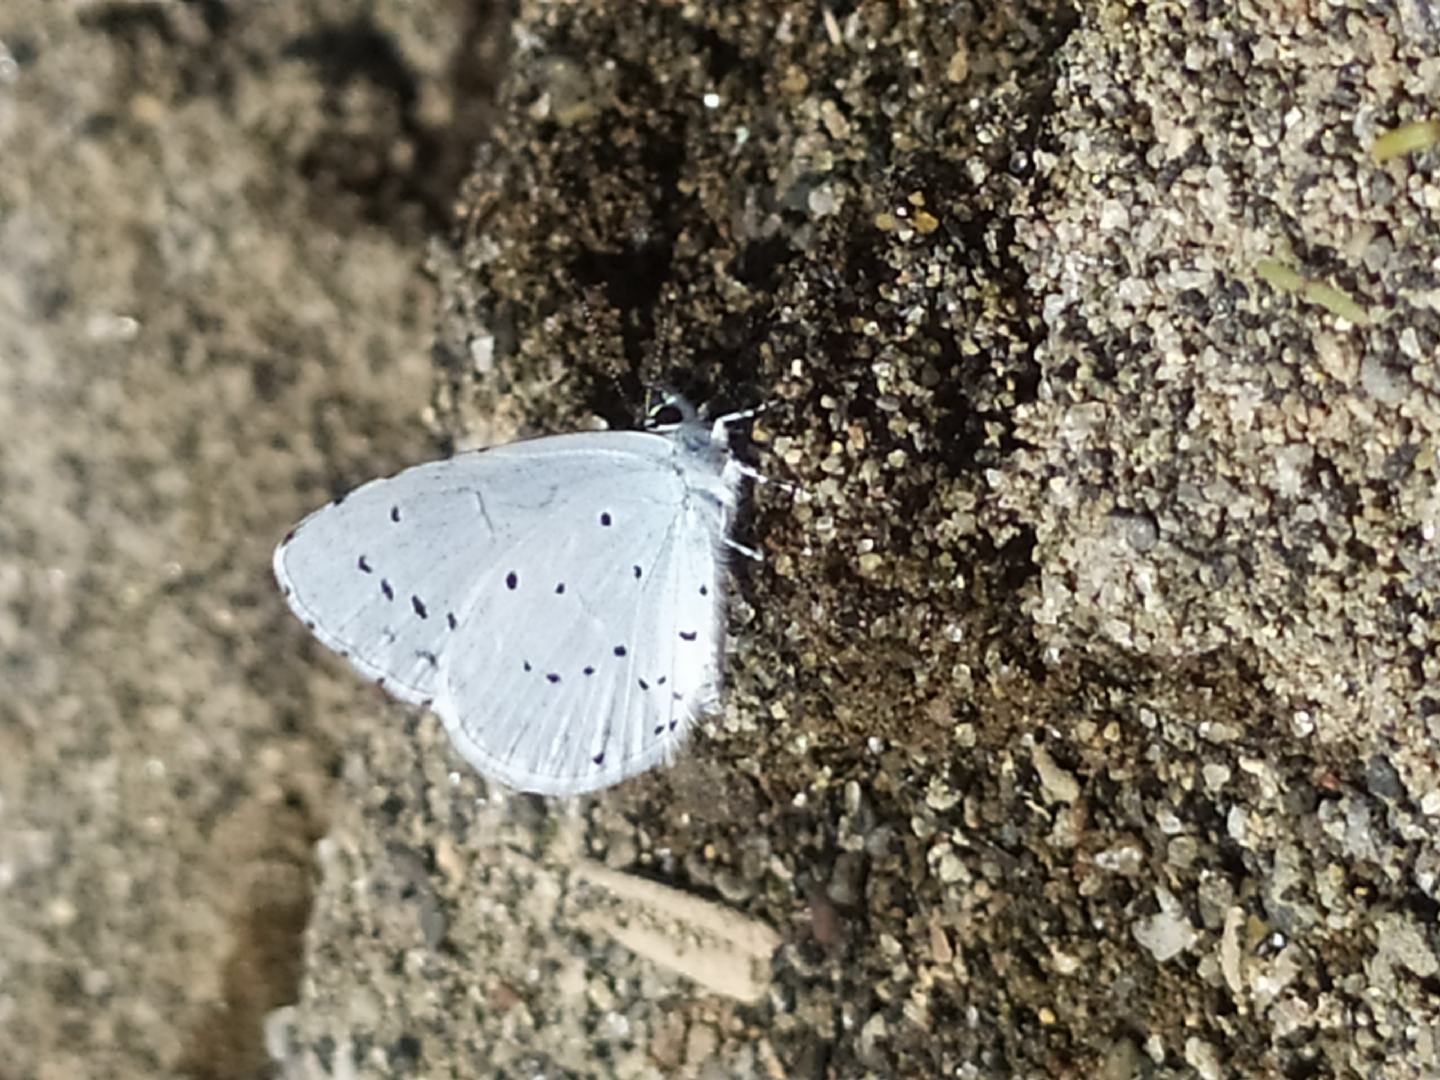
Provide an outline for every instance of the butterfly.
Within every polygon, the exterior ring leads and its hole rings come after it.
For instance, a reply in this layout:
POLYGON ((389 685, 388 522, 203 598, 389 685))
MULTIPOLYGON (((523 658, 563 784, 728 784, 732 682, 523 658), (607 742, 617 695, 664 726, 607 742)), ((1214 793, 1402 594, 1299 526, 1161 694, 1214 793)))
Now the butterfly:
POLYGON ((274 550, 273 571, 288 605, 319 640, 396 698, 430 708, 441 718, 456 750, 481 774, 519 791, 565 796, 603 789, 673 757, 697 718, 719 704, 726 554, 732 549, 759 557, 729 537, 744 480, 758 475, 729 449, 729 426, 754 414, 752 409, 706 421, 679 395, 668 395, 640 431, 581 432, 525 440, 419 465, 362 486, 306 517, 274 550))

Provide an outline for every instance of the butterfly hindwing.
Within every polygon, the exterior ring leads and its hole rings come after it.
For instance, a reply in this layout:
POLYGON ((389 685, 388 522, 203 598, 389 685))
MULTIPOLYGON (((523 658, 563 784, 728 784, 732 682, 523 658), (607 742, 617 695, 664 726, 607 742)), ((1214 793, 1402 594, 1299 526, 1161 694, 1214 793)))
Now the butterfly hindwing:
POLYGON ((564 509, 509 552, 510 560, 479 588, 473 605, 476 633, 468 635, 447 672, 447 687, 434 704, 463 754, 482 772, 525 790, 567 795, 607 786, 669 757, 684 737, 701 698, 714 695, 716 643, 714 592, 718 585, 712 534, 718 510, 690 497, 682 478, 667 464, 650 474, 598 476, 565 497, 564 509))

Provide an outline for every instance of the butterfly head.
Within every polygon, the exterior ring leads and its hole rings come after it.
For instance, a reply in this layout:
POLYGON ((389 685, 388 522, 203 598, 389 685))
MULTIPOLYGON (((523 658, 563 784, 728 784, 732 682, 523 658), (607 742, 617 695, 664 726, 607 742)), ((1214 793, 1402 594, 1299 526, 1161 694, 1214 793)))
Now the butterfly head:
POLYGON ((687 453, 699 456, 710 454, 722 454, 728 449, 728 430, 723 422, 718 420, 712 424, 704 419, 696 408, 682 395, 666 387, 656 390, 656 399, 648 411, 644 426, 646 430, 669 437, 687 453))

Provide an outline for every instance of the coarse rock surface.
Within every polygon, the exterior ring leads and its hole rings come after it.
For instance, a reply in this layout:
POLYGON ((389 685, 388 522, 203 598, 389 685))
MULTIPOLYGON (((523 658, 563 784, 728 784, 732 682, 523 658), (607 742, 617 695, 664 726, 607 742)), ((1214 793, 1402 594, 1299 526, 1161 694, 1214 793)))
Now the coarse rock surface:
POLYGON ((0 67, 0 341, 3 345, 4 656, 14 687, 0 714, 0 1040, 22 1048, 15 1075, 829 1077, 1429 1076, 1440 1072, 1440 776, 1433 747, 1440 730, 1440 395, 1440 149, 1376 162, 1376 137, 1440 109, 1440 18, 1426 4, 1001 6, 517 3, 508 18, 457 2, 431 21, 407 3, 58 8, 22 0, 0 27, 14 64, 0 67), (465 769, 433 716, 387 704, 306 639, 268 583, 268 547, 308 506, 443 447, 633 419, 657 381, 721 406, 767 404, 744 455, 778 484, 757 489, 739 535, 767 557, 736 566, 725 707, 675 765, 572 804, 504 794, 465 769), (453 205, 459 227, 430 250, 433 299, 415 265, 453 205), (1275 264, 1333 292, 1275 288, 1275 264))
POLYGON ((258 1076, 271 1069, 261 1033, 266 1014, 296 999, 314 887, 314 842, 327 833, 346 741, 366 718, 365 695, 317 677, 287 612, 276 605, 268 552, 304 510, 372 474, 434 451, 418 417, 432 394, 427 344, 435 294, 421 271, 425 240, 448 206, 428 185, 466 169, 477 118, 450 104, 447 64, 469 47, 468 65, 495 72, 457 10, 429 18, 408 3, 152 4, 8 0, 0 6, 0 647, 0 1073, 6 1080, 258 1076), (469 123, 458 160, 445 132, 469 123))

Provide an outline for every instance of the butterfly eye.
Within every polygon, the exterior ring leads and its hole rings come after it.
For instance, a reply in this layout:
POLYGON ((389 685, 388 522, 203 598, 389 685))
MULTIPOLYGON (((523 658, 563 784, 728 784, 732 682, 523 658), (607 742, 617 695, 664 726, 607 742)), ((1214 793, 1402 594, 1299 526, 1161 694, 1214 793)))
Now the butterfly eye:
POLYGON ((661 430, 673 428, 693 422, 697 417, 697 411, 685 397, 667 388, 661 388, 647 412, 645 427, 649 430, 661 430))
POLYGON ((648 426, 653 428, 672 427, 684 422, 685 417, 677 406, 668 403, 662 405, 653 411, 648 418, 648 426))

